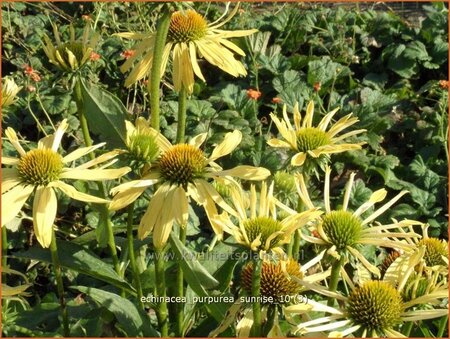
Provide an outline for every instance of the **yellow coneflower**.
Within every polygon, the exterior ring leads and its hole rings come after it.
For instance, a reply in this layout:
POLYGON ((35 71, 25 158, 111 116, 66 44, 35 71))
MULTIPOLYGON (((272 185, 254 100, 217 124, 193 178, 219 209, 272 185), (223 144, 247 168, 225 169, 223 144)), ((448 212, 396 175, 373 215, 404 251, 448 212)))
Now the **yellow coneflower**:
POLYGON ((77 70, 83 66, 86 62, 90 60, 93 51, 100 37, 100 35, 96 33, 91 35, 89 24, 85 26, 81 39, 76 39, 75 35, 75 31, 72 25, 69 27, 70 39, 66 42, 61 41, 61 38, 57 26, 52 23, 54 35, 56 42, 56 46, 47 35, 44 34, 44 43, 43 48, 45 53, 49 59, 49 61, 61 70, 68 72, 72 72, 77 70))
MULTIPOLYGON (((346 281, 351 290, 347 297, 335 293, 334 297, 340 300, 341 309, 337 309, 317 303, 311 303, 312 309, 308 310, 330 313, 332 315, 304 322, 294 327, 294 334, 321 333, 328 332, 330 337, 345 337, 349 335, 360 337, 381 337, 400 338, 405 336, 398 331, 400 325, 405 322, 437 318, 448 314, 448 308, 434 308, 433 305, 440 305, 444 299, 448 297, 448 283, 441 284, 427 293, 412 295, 406 300, 405 297, 410 289, 410 285, 416 285, 420 282, 420 275, 410 279, 415 272, 412 268, 417 265, 423 256, 423 250, 408 256, 406 261, 402 258, 395 259, 402 265, 395 265, 391 271, 392 274, 386 274, 391 278, 380 280, 360 280, 356 286, 347 275, 346 281)), ((296 312, 295 306, 291 306, 291 312, 296 312)), ((298 313, 302 313, 305 311, 300 309, 298 313)), ((296 280, 295 276, 291 277, 296 280)))
POLYGON ((80 148, 63 157, 57 152, 64 133, 68 126, 66 120, 63 120, 54 134, 40 140, 37 148, 26 152, 20 144, 16 132, 11 128, 6 128, 5 135, 20 155, 20 158, 2 157, 2 164, 14 166, 2 169, 2 191, 1 222, 3 226, 13 219, 20 211, 30 195, 35 192, 33 204, 33 220, 34 230, 38 241, 44 247, 49 247, 52 239, 52 229, 57 210, 57 201, 55 188, 73 199, 87 202, 100 203, 108 203, 108 201, 88 194, 77 191, 74 187, 62 181, 68 179, 93 180, 104 180, 115 179, 129 172, 130 168, 126 167, 118 169, 91 169, 91 167, 112 159, 118 154, 114 151, 104 154, 93 160, 75 167, 67 167, 68 164, 104 145, 104 143, 93 146, 80 148))
POLYGON ((338 108, 326 114, 317 126, 313 126, 314 104, 311 100, 306 109, 306 114, 303 120, 298 109, 298 103, 295 104, 293 114, 294 126, 292 126, 287 111, 286 105, 283 106, 283 119, 281 120, 273 113, 270 114, 272 119, 281 135, 284 140, 274 138, 268 141, 269 146, 290 149, 296 153, 291 159, 292 166, 306 166, 308 170, 313 169, 317 166, 323 167, 329 160, 329 155, 346 151, 360 149, 364 143, 341 143, 347 138, 361 133, 365 131, 364 129, 359 129, 337 136, 340 132, 358 122, 358 119, 349 114, 339 120, 328 129, 330 123, 338 108))
POLYGON ((233 181, 232 177, 250 180, 263 180, 271 174, 267 169, 248 166, 238 166, 232 169, 224 170, 215 163, 217 159, 230 153, 237 147, 242 138, 241 132, 237 131, 226 134, 223 142, 216 146, 208 158, 200 148, 206 138, 206 134, 201 134, 191 139, 190 143, 173 145, 162 135, 154 131, 157 136, 161 154, 159 158, 148 174, 144 175, 141 179, 122 184, 110 191, 114 196, 110 205, 110 210, 118 210, 128 205, 134 201, 144 192, 147 187, 157 183, 161 184, 154 194, 144 215, 139 225, 138 234, 142 240, 153 231, 153 242, 156 248, 162 248, 166 243, 173 225, 174 220, 183 227, 187 224, 189 197, 195 200, 198 204, 203 206, 216 234, 221 237, 222 231, 213 217, 218 214, 216 204, 233 213, 232 209, 227 205, 208 179, 222 178, 228 181, 233 181))
POLYGON ((273 183, 269 188, 265 182, 263 182, 259 196, 252 185, 249 196, 242 188, 231 187, 231 199, 234 211, 232 220, 226 211, 215 218, 225 232, 231 234, 237 243, 254 251, 263 251, 265 252, 274 250, 278 251, 280 246, 289 242, 292 234, 299 228, 318 217, 322 213, 314 209, 299 214, 277 200, 273 196, 273 183), (283 220, 278 220, 277 215, 277 211, 286 212, 287 216, 283 220))
MULTIPOLYGON (((348 210, 348 205, 355 175, 355 173, 352 173, 345 189, 343 204, 341 209, 332 211, 330 201, 330 179, 331 169, 327 165, 325 174, 324 197, 325 213, 320 218, 315 228, 318 236, 316 237, 305 234, 302 236, 306 241, 326 247, 327 252, 337 258, 344 256, 350 255, 354 257, 364 265, 369 271, 380 277, 380 272, 378 268, 373 265, 359 252, 358 247, 362 245, 371 245, 396 249, 411 250, 412 246, 408 244, 394 239, 406 239, 420 236, 413 232, 392 232, 392 229, 414 225, 421 225, 422 223, 412 220, 405 220, 385 225, 379 224, 371 225, 377 218, 395 204, 408 191, 402 191, 389 201, 365 218, 360 216, 377 203, 383 201, 388 193, 385 189, 381 189, 374 192, 366 203, 362 204, 357 210, 352 212, 348 210)), ((302 174, 297 174, 297 187, 300 198, 308 208, 315 208, 311 200, 302 174)))
MULTIPOLYGON (((164 50, 161 71, 161 77, 164 73, 171 54, 173 63, 173 84, 177 93, 184 86, 188 93, 192 93, 194 82, 194 74, 203 81, 205 80, 198 62, 199 55, 215 66, 236 77, 245 76, 247 72, 242 63, 234 58, 234 53, 244 56, 243 50, 227 39, 235 37, 241 37, 250 35, 258 31, 254 29, 250 30, 229 31, 218 29, 231 20, 238 10, 238 5, 223 22, 219 20, 209 24, 202 15, 193 10, 179 11, 172 13, 167 40, 164 50)), ((116 34, 121 37, 134 40, 142 40, 134 46, 135 52, 120 68, 123 73, 133 68, 125 81, 125 86, 130 86, 147 75, 151 72, 154 45, 156 33, 134 33, 129 32, 116 34), (136 60, 141 60, 133 67, 136 60)))

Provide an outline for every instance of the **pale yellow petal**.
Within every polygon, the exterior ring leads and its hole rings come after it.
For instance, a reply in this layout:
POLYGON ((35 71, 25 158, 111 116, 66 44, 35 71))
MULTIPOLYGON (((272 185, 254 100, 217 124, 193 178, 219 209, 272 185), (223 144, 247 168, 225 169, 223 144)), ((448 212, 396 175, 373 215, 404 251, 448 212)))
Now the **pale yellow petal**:
POLYGON ((3 188, 4 185, 11 181, 14 181, 20 183, 20 179, 19 174, 16 168, 3 168, 1 169, 2 179, 2 184, 1 182, 2 188, 2 194, 5 190, 6 192, 8 190, 3 188))
POLYGON ((215 160, 221 157, 231 153, 240 143, 242 139, 242 133, 237 130, 232 131, 234 132, 230 132, 225 135, 224 139, 220 144, 215 147, 209 159, 207 160, 210 162, 215 160))
POLYGON ((85 155, 105 145, 106 144, 105 142, 92 146, 79 148, 76 150, 63 157, 63 162, 66 163, 76 160, 85 155))
POLYGON ((1 159, 1 163, 4 165, 14 165, 18 164, 20 160, 16 158, 2 156, 1 159))
POLYGON ((302 127, 312 127, 313 118, 314 112, 314 103, 315 102, 311 101, 307 105, 305 118, 304 118, 302 127))
POLYGON ((47 248, 49 247, 52 240, 53 232, 52 230, 54 221, 56 217, 57 207, 57 201, 55 193, 52 187, 39 187, 36 192, 33 204, 33 222, 34 228, 38 242, 40 243, 42 247, 47 248))
POLYGON ((172 188, 165 194, 161 208, 159 212, 159 217, 156 222, 154 226, 153 233, 153 243, 156 249, 162 249, 166 244, 170 234, 172 230, 173 223, 175 218, 175 210, 178 206, 174 203, 174 195, 175 189, 172 188))
POLYGON ((63 136, 65 132, 68 127, 67 119, 63 119, 65 120, 62 120, 54 134, 54 137, 52 145, 52 150, 55 152, 57 152, 61 142, 63 136))
POLYGON ((2 195, 1 204, 1 220, 2 226, 11 221, 19 212, 34 189, 34 187, 30 185, 26 185, 19 184, 2 195))
POLYGON ((245 165, 240 165, 242 166, 237 166, 232 169, 214 172, 207 175, 210 176, 229 176, 238 178, 246 180, 263 180, 270 176, 270 171, 264 168, 260 167, 256 167, 245 165))
POLYGON ((192 138, 189 142, 189 144, 197 148, 198 148, 204 143, 206 139, 208 134, 206 133, 202 133, 192 138))
POLYGON ((139 239, 143 239, 147 236, 153 231, 156 224, 160 218, 164 201, 167 192, 170 188, 170 185, 166 184, 162 184, 154 194, 152 198, 149 203, 148 207, 141 220, 138 230, 138 235, 139 239))
POLYGON ((11 127, 8 127, 5 132, 5 134, 8 139, 20 155, 20 156, 24 156, 26 154, 25 150, 21 146, 16 133, 11 127))
POLYGON ((137 199, 145 191, 146 187, 144 186, 145 187, 140 187, 130 188, 126 190, 122 191, 114 196, 108 207, 109 209, 114 211, 117 210, 121 209, 129 205, 137 199))
POLYGON ((320 122, 317 127, 321 130, 325 132, 332 118, 339 109, 340 108, 336 108, 324 116, 320 122))
POLYGON ((109 203, 109 200, 108 200, 101 198, 88 194, 80 192, 77 190, 72 186, 65 183, 61 181, 54 181, 47 186, 49 187, 53 187, 57 188, 63 192, 65 194, 73 199, 86 202, 97 203, 109 203))
POLYGON ((269 140, 268 139, 267 143, 269 146, 277 148, 292 148, 292 146, 288 143, 284 141, 277 139, 273 138, 269 140))
POLYGON ((410 192, 406 191, 402 191, 398 194, 387 203, 385 204, 368 217, 364 220, 363 219, 363 224, 365 224, 369 223, 374 220, 380 215, 382 214, 387 210, 394 204, 404 195, 410 192))
POLYGON ((66 168, 60 176, 60 179, 70 179, 91 180, 95 181, 98 180, 109 180, 118 178, 122 176, 131 171, 131 168, 127 167, 123 167, 118 169, 70 169, 66 168))
POLYGON ((180 226, 185 227, 186 227, 189 215, 188 210, 188 201, 186 193, 183 188, 179 187, 177 187, 174 192, 173 194, 173 198, 174 212, 176 221, 180 226))
POLYGON ((198 64, 197 57, 196 48, 194 43, 189 43, 189 53, 192 66, 195 75, 205 82, 207 81, 205 79, 198 64))
POLYGON ((54 134, 50 135, 49 135, 42 138, 38 141, 38 149, 51 149, 53 144, 54 138, 54 134))
MULTIPOLYGON (((115 157, 123 152, 122 150, 114 150, 103 154, 99 156, 94 159, 75 167, 75 169, 88 169, 94 166, 98 165, 115 158, 115 157)), ((107 167, 113 163, 114 162, 110 162, 107 166, 103 165, 102 164, 102 168, 107 167)))
POLYGON ((291 165, 294 166, 302 166, 305 161, 307 157, 307 154, 303 152, 300 152, 298 153, 292 157, 291 161, 291 165))
POLYGON ((126 191, 127 189, 139 187, 147 187, 155 184, 160 181, 160 174, 156 172, 146 175, 140 179, 124 183, 111 189, 110 194, 114 195, 120 192, 126 191))

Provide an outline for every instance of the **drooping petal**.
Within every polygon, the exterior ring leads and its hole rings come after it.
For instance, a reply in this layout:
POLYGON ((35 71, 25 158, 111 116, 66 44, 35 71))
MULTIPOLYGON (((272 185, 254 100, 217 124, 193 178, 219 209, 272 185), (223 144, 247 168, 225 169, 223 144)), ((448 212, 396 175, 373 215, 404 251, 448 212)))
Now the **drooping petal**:
POLYGON ((205 79, 198 64, 197 58, 196 47, 194 43, 189 43, 189 53, 191 62, 195 75, 205 82, 207 81, 205 79))
POLYGON ((2 195, 1 204, 1 222, 2 226, 11 221, 19 212, 34 189, 34 187, 30 185, 19 184, 2 195))
POLYGON ((365 224, 369 223, 374 220, 380 215, 382 214, 394 204, 404 195, 410 192, 407 191, 402 191, 398 194, 387 203, 374 212, 374 213, 364 220, 363 219, 363 224, 365 224))
POLYGON ((34 228, 38 242, 40 243, 42 247, 47 248, 49 247, 52 240, 53 232, 53 224, 56 216, 57 208, 57 201, 55 193, 52 187, 39 187, 36 192, 33 204, 33 222, 34 228))
POLYGON ((263 180, 270 176, 270 171, 264 168, 260 167, 256 167, 244 165, 239 166, 234 167, 236 168, 221 171, 213 172, 206 175, 209 176, 230 176, 246 180, 263 180))
POLYGON ((159 212, 159 217, 157 221, 154 226, 153 233, 153 243, 156 249, 162 249, 166 244, 170 234, 172 230, 173 223, 175 219, 175 209, 179 207, 174 204, 174 197, 175 189, 171 188, 165 195, 161 208, 159 212))
POLYGON ((176 207, 174 207, 175 221, 182 227, 186 227, 189 215, 188 210, 188 201, 186 193, 183 188, 179 187, 177 187, 174 192, 173 195, 173 202, 175 202, 176 207))
POLYGON ((72 186, 65 183, 61 181, 54 181, 47 186, 49 187, 53 187, 57 188, 63 192, 65 194, 73 199, 86 202, 99 203, 109 203, 109 201, 105 199, 81 192, 77 190, 72 186))
POLYGON ((284 141, 277 139, 274 138, 267 141, 267 142, 269 146, 277 148, 292 148, 292 146, 288 143, 284 141))
POLYGON ((124 183, 111 189, 110 194, 114 195, 118 193, 123 192, 131 188, 142 187, 146 187, 151 186, 155 184, 160 181, 160 174, 158 173, 151 173, 147 175, 146 175, 140 179, 124 183))
POLYGON ((303 152, 300 152, 296 154, 291 158, 291 165, 296 166, 302 166, 305 161, 307 157, 307 154, 303 152))
POLYGON ((242 139, 242 133, 237 130, 232 131, 234 132, 230 132, 225 135, 224 139, 220 144, 215 147, 209 159, 207 160, 210 162, 215 160, 221 157, 231 153, 240 143, 242 139))
POLYGON ((129 205, 142 195, 143 191, 144 192, 146 188, 144 185, 144 187, 140 187, 130 188, 126 190, 120 192, 114 196, 108 207, 109 209, 113 211, 121 209, 129 205))
POLYGON ((21 180, 19 176, 18 177, 18 172, 16 168, 2 168, 2 172, 1 193, 3 193, 8 191, 19 184, 20 184, 21 180))
POLYGON ((70 179, 91 180, 95 181, 98 180, 109 180, 118 178, 126 174, 132 170, 128 167, 123 167, 118 169, 72 169, 66 168, 60 176, 60 179, 70 179))
POLYGON ((324 116, 320 122, 317 127, 321 130, 325 132, 332 118, 339 109, 340 108, 337 108, 332 111, 328 113, 324 116))
POLYGON ((170 184, 162 184, 154 194, 143 217, 142 218, 138 230, 138 235, 139 239, 143 239, 147 236, 153 231, 156 224, 160 218, 161 212, 162 214, 162 209, 167 193, 170 189, 170 184))

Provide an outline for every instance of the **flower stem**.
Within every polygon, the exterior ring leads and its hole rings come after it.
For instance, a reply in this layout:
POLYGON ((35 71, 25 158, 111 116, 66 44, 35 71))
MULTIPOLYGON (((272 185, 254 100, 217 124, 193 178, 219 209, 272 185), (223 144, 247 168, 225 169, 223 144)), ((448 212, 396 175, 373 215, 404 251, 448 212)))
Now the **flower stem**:
POLYGON ((436 336, 436 338, 443 338, 443 336, 445 331, 448 327, 448 315, 447 315, 443 317, 442 317, 439 323, 438 332, 436 336))
MULTIPOLYGON (((81 89, 81 78, 78 78, 75 83, 74 92, 74 99, 76 103, 78 111, 78 114, 86 147, 92 146, 92 140, 89 133, 88 123, 86 117, 84 113, 82 96, 81 89)), ((99 206, 101 214, 106 222, 106 229, 107 233, 108 245, 110 249, 114 267, 115 271, 120 275, 120 267, 115 242, 114 235, 108 209, 106 205, 103 204, 99 206)), ((103 198, 106 198, 107 196, 105 188, 102 182, 98 182, 98 186, 100 193, 103 198)), ((92 151, 90 154, 89 154, 92 160, 96 157, 92 151)))
POLYGON ((150 108, 151 115, 150 116, 150 124, 155 130, 159 131, 160 127, 160 111, 159 94, 161 74, 161 67, 163 59, 163 53, 170 24, 170 14, 168 8, 164 7, 162 15, 159 19, 157 25, 157 30, 155 38, 155 43, 153 53, 152 67, 149 84, 150 108))
MULTIPOLYGON (((341 257, 339 260, 335 259, 333 264, 332 267, 330 275, 330 281, 328 290, 332 292, 336 291, 339 280, 341 267, 344 262, 344 257, 341 253, 341 257)), ((328 306, 332 306, 334 302, 334 298, 330 297, 327 304, 328 306)))
POLYGON ((56 236, 54 231, 52 228, 52 240, 50 246, 51 255, 57 286, 57 290, 60 304, 62 313, 63 325, 64 333, 64 337, 69 337, 70 335, 68 316, 66 304, 64 294, 63 282, 62 277, 62 272, 57 249, 56 236))
POLYGON ((258 253, 253 253, 254 256, 253 261, 252 286, 252 297, 256 297, 252 305, 253 307, 253 325, 251 331, 252 337, 261 337, 262 320, 261 317, 261 306, 259 300, 260 295, 261 275, 262 261, 258 253))
POLYGON ((127 230, 128 250, 129 254, 130 264, 132 270, 135 287, 137 291, 138 302, 141 308, 144 309, 144 306, 142 302, 142 295, 143 297, 142 289, 139 272, 136 263, 134 248, 133 225, 134 202, 128 206, 127 230))
POLYGON ((413 327, 414 323, 415 322, 412 321, 405 323, 403 327, 402 326, 402 331, 404 327, 403 335, 404 333, 405 337, 409 337, 413 327))
POLYGON ((186 89, 183 84, 182 86, 179 93, 178 104, 178 118, 177 133, 176 142, 179 143, 184 143, 185 139, 186 117, 186 111, 187 93, 186 89))
MULTIPOLYGON (((177 303, 177 314, 176 318, 177 326, 177 337, 184 337, 183 329, 184 315, 184 303, 177 303)), ((180 264, 178 264, 177 275, 177 296, 183 299, 184 293, 184 277, 182 269, 180 264)), ((184 227, 180 226, 180 230, 179 237, 180 240, 183 245, 186 243, 187 225, 184 227)))
POLYGON ((162 300, 159 304, 157 311, 157 316, 162 338, 168 337, 168 313, 167 304, 165 300, 166 294, 165 274, 165 270, 164 251, 157 249, 155 249, 156 254, 155 269, 155 276, 156 288, 158 296, 162 300))

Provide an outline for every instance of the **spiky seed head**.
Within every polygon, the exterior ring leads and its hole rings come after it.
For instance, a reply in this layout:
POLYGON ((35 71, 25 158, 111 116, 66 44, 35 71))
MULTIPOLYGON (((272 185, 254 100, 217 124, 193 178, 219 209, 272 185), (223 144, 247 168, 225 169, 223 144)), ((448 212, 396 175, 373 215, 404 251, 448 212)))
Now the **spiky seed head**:
POLYGON ((361 220, 348 211, 340 210, 338 211, 332 211, 323 217, 322 226, 324 232, 332 244, 336 246, 337 249, 344 249, 348 246, 354 245, 359 239, 363 228, 361 220))
POLYGON ((168 35, 167 39, 171 42, 180 43, 185 43, 198 40, 205 36, 207 31, 207 22, 202 15, 193 10, 188 10, 184 12, 178 11, 173 13, 171 17, 168 35))
POLYGON ((17 168, 19 175, 23 182, 35 186, 44 186, 53 181, 58 180, 64 166, 61 155, 50 149, 35 149, 28 152, 20 158, 17 168))

